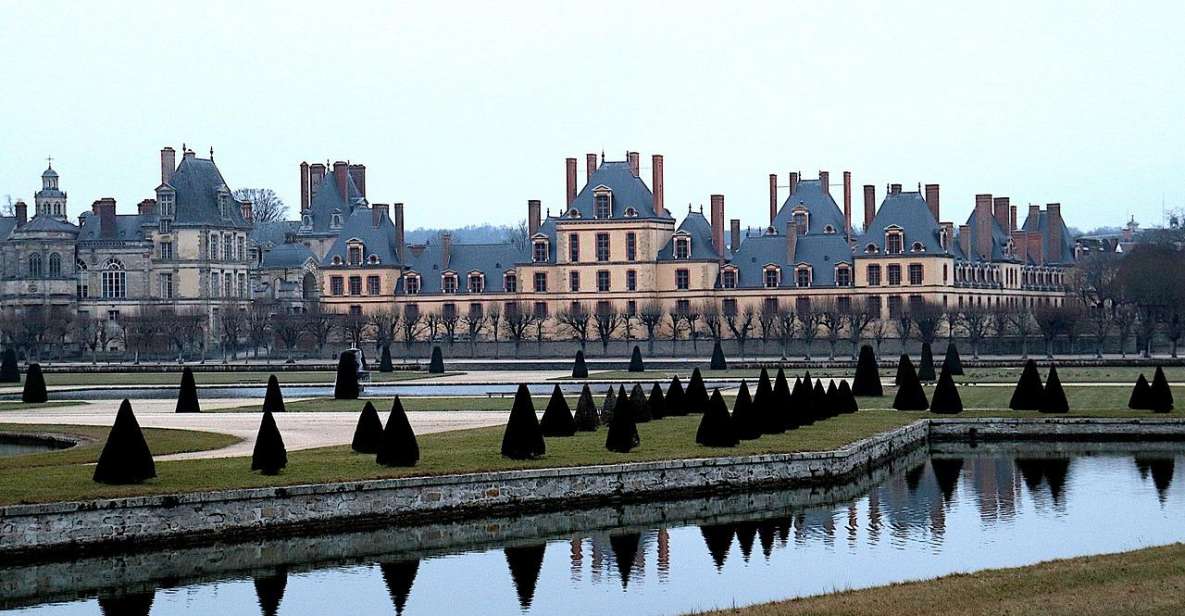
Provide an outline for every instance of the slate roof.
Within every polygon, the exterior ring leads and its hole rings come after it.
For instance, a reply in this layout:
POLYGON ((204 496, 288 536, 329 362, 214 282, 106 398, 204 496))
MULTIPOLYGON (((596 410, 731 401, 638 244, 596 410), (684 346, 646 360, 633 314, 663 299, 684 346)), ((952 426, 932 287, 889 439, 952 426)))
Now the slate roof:
POLYGON ((1074 261, 1073 240, 1063 222, 1058 229, 1052 229, 1056 233, 1060 233, 1062 238, 1061 245, 1061 255, 1052 255, 1050 251, 1050 221, 1047 210, 1040 210, 1036 219, 1030 214, 1023 223, 1022 230, 1030 232, 1037 231, 1041 234, 1046 263, 1070 263, 1074 261))
POLYGON ((783 234, 795 208, 802 206, 806 208, 809 214, 808 234, 822 234, 826 225, 830 225, 841 235, 846 224, 843 213, 829 193, 823 191, 820 180, 815 180, 800 180, 792 194, 788 196, 779 209, 772 224, 779 234, 783 234))
POLYGON ((720 256, 716 251, 712 243, 712 232, 711 225, 702 212, 690 211, 680 224, 673 236, 659 252, 656 260, 663 261, 674 261, 674 242, 680 231, 685 232, 691 236, 691 251, 690 260, 716 260, 720 256))
MULTIPOLYGON (((508 269, 513 269, 516 264, 529 260, 527 252, 510 243, 482 244, 453 244, 450 249, 450 257, 446 266, 443 259, 443 245, 439 241, 427 243, 417 255, 410 248, 405 251, 405 269, 420 274, 421 293, 440 293, 442 288, 442 274, 447 271, 456 272, 458 279, 458 290, 456 295, 471 295, 468 290, 468 273, 479 271, 485 274, 485 287, 490 293, 503 291, 503 273, 508 269)), ((401 277, 398 292, 403 292, 403 282, 401 277)))
POLYGON ((249 239, 258 245, 263 246, 269 245, 274 246, 278 246, 285 243, 287 235, 296 231, 300 223, 296 221, 274 221, 263 223, 255 223, 252 230, 249 235, 249 239))
POLYGON ((213 161, 186 154, 168 182, 168 186, 172 187, 176 193, 176 213, 174 226, 193 226, 206 225, 222 227, 250 228, 250 223, 243 219, 238 201, 231 195, 226 219, 222 217, 219 210, 217 196, 219 188, 224 187, 229 191, 230 189, 213 161))
MULTIPOLYGON (((991 244, 991 261, 1016 261, 1013 257, 1005 256, 1005 249, 1009 240, 1009 235, 1000 225, 992 213, 988 211, 987 215, 990 220, 990 224, 992 240, 991 244)), ((956 241, 952 242, 952 253, 963 260, 977 262, 982 260, 976 249, 978 235, 977 212, 973 209, 965 224, 970 226, 969 232, 971 255, 963 255, 958 237, 961 233, 956 234, 956 241)))
POLYGON ((378 226, 374 225, 372 209, 366 206, 356 207, 346 219, 334 243, 324 256, 322 263, 327 265, 332 263, 333 256, 339 257, 344 263, 347 259, 348 242, 353 239, 359 239, 364 245, 364 263, 373 255, 377 255, 381 265, 394 265, 399 263, 395 241, 395 229, 393 221, 388 217, 383 217, 378 226))
POLYGON ((915 242, 921 242, 927 254, 945 254, 939 239, 940 226, 930 211, 928 205, 918 191, 907 191, 888 195, 883 200, 865 234, 861 237, 856 249, 862 253, 869 243, 875 243, 883 254, 886 249, 885 242, 885 230, 892 225, 900 227, 904 234, 903 248, 907 254, 915 242))
POLYGON ((787 236, 779 233, 748 237, 741 244, 740 248, 729 262, 738 269, 738 288, 764 288, 764 266, 773 263, 783 268, 779 288, 795 287, 796 281, 793 272, 795 266, 804 262, 811 265, 813 274, 813 287, 826 287, 835 285, 834 266, 839 263, 853 264, 852 254, 847 243, 840 234, 801 235, 797 237, 793 262, 787 262, 787 236))
POLYGON ((75 235, 79 234, 79 228, 72 224, 50 216, 43 215, 34 218, 26 224, 20 227, 11 230, 12 234, 39 232, 52 232, 65 233, 75 235))
MULTIPOLYGON (((548 260, 549 263, 555 263, 557 259, 556 225, 557 219, 554 217, 547 217, 542 223, 535 235, 542 234, 548 238, 549 253, 548 260)), ((527 262, 531 261, 533 252, 527 250, 519 261, 522 262, 527 262)))
POLYGON ((6 217, 0 217, 0 237, 7 238, 12 230, 16 228, 16 220, 15 216, 10 216, 6 217))
MULTIPOLYGON (((632 207, 637 211, 636 219, 657 218, 653 205, 653 195, 641 178, 633 175, 627 161, 604 161, 594 172, 584 187, 578 194, 568 209, 578 211, 583 219, 594 219, 594 192, 597 187, 604 186, 612 190, 611 218, 625 218, 626 209, 632 207)), ((667 210, 662 218, 667 219, 673 218, 667 210)))
POLYGON ((80 219, 78 239, 82 241, 94 240, 103 241, 119 240, 124 241, 144 241, 147 237, 143 228, 144 222, 139 214, 116 215, 116 232, 113 236, 105 237, 100 234, 100 217, 89 212, 84 212, 80 219))
POLYGON ((332 216, 335 212, 342 214, 343 226, 355 208, 366 205, 366 201, 357 187, 352 177, 347 174, 347 184, 348 200, 343 200, 337 188, 335 176, 330 172, 323 179, 310 204, 308 213, 312 219, 311 229, 298 228, 297 233, 307 233, 322 234, 337 231, 331 228, 332 216))
POLYGON ((308 259, 316 259, 315 255, 306 247, 299 243, 278 244, 263 253, 260 267, 264 269, 272 268, 277 269, 299 268, 304 266, 308 259))

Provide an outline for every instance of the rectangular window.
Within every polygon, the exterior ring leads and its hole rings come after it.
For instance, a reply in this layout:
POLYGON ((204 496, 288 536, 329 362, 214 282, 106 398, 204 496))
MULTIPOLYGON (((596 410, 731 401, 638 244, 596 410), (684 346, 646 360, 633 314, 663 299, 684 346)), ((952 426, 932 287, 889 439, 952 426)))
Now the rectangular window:
POLYGON ((909 264, 909 285, 921 285, 923 282, 923 264, 909 264))
POLYGON ((727 288, 729 289, 736 288, 737 284, 737 272, 734 270, 725 270, 721 275, 721 284, 723 288, 727 288))
MULTIPOLYGON (((418 294, 420 290, 420 280, 419 276, 405 276, 405 287, 407 294, 411 295, 418 294)), ((334 294, 340 294, 339 292, 334 294)))
POLYGON ((608 233, 598 233, 596 236, 596 260, 602 262, 610 260, 610 242, 608 233))
POLYGON ((246 284, 246 274, 242 273, 238 273, 238 296, 246 298, 248 296, 246 284))
POLYGON ((836 286, 845 287, 851 286, 851 270, 846 267, 838 267, 836 270, 836 286))
POLYGON ((452 320, 457 318, 457 312, 456 305, 452 302, 443 304, 442 309, 442 315, 445 319, 452 320))
POLYGON ((228 261, 233 261, 233 254, 234 244, 229 234, 223 236, 223 260, 228 261))
POLYGON ((120 318, 120 311, 116 310, 108 310, 108 320, 111 321, 118 322, 120 318))
POLYGON ((547 276, 545 272, 536 272, 534 275, 534 291, 540 293, 547 292, 547 276))
POLYGON ((690 238, 676 238, 674 242, 674 258, 684 260, 689 259, 690 255, 690 238))
POLYGON ((160 297, 168 299, 173 297, 173 277, 172 273, 160 273, 160 297))
POLYGON ((626 307, 626 315, 631 317, 636 316, 637 312, 636 301, 634 300, 627 300, 626 307))
POLYGON ((682 299, 676 301, 676 313, 682 315, 686 315, 690 313, 690 300, 682 299))
POLYGON ((209 260, 216 260, 218 256, 218 236, 213 235, 209 237, 208 248, 209 260))
POLYGON ((796 285, 799 287, 809 287, 811 283, 811 270, 806 267, 801 267, 796 270, 796 285))
POLYGON ((476 320, 482 318, 484 312, 483 308, 483 304, 475 302, 469 304, 469 310, 468 314, 469 318, 476 320))
POLYGON ((237 252, 236 259, 241 260, 246 260, 247 257, 245 239, 242 235, 237 238, 237 252))
POLYGON ((676 269, 676 288, 680 290, 685 290, 689 289, 689 282, 690 278, 688 269, 676 269))
POLYGON ((209 281, 209 292, 212 297, 217 297, 219 293, 221 283, 220 280, 220 274, 217 272, 212 272, 209 281))
POLYGON ((353 296, 361 295, 362 289, 362 281, 360 276, 350 276, 349 279, 349 294, 353 296))
POLYGON ((874 265, 867 265, 867 284, 870 286, 879 286, 881 283, 881 269, 880 265, 874 265))
POLYGON ((166 234, 171 233, 172 229, 172 220, 168 219, 161 219, 159 222, 159 232, 162 234, 166 234))
POLYGON ((223 291, 223 295, 226 297, 232 297, 234 293, 234 279, 232 273, 228 272, 224 274, 223 291))
POLYGON ((771 268, 763 271, 764 285, 767 288, 776 288, 779 283, 779 269, 771 268))
POLYGON ((722 300, 722 313, 726 316, 733 316, 737 315, 737 303, 735 298, 726 298, 722 300))
POLYGON ((536 241, 533 246, 533 262, 548 262, 548 247, 546 241, 536 241))
POLYGON ((173 242, 169 241, 162 241, 160 244, 160 258, 163 260, 172 260, 174 256, 173 242))
POLYGON ((578 271, 569 271, 569 288, 571 292, 579 292, 580 288, 580 277, 578 271))
MULTIPOLYGON (((910 295, 909 300, 910 310, 918 310, 924 305, 924 301, 921 295, 910 295)), ((982 305, 982 297, 978 299, 980 299, 980 305, 982 305)))
POLYGON ((850 311, 851 305, 851 298, 848 296, 840 296, 836 298, 836 304, 838 309, 843 312, 847 312, 850 311))
POLYGON ((367 295, 377 296, 381 294, 381 290, 380 277, 372 275, 367 277, 367 295))
POLYGON ((888 284, 891 286, 899 286, 901 283, 901 267, 897 264, 891 264, 887 266, 887 272, 888 284))
POLYGON ((445 293, 457 293, 457 276, 450 274, 442 276, 442 291, 445 293))
POLYGON ((613 310, 612 305, 609 301, 603 300, 598 300, 595 306, 596 314, 602 315, 606 315, 613 314, 613 310))
POLYGON ((348 261, 350 265, 360 265, 362 262, 362 255, 363 251, 361 246, 354 245, 356 246, 350 246, 348 250, 348 261))
POLYGON ((468 289, 470 293, 482 293, 484 290, 484 276, 480 274, 471 274, 468 278, 468 289))
POLYGON ((636 260, 637 255, 636 248, 636 232, 628 232, 626 236, 626 256, 627 260, 632 261, 636 260))
POLYGON ((795 308, 798 314, 807 314, 811 312, 811 302, 809 297, 797 297, 795 304, 795 308))
POLYGON ((610 271, 602 270, 597 272, 596 276, 597 280, 597 288, 598 292, 608 292, 610 289, 610 271))
POLYGON ((332 276, 330 280, 330 294, 334 296, 340 296, 343 294, 344 286, 344 282, 342 276, 332 276))
POLYGON ((903 251, 903 236, 899 233, 889 233, 886 237, 886 252, 889 254, 901 254, 903 251))
POLYGON ((595 218, 609 218, 611 214, 610 207, 610 195, 602 193, 595 196, 594 199, 595 206, 594 213, 595 218))
POLYGON ((632 270, 628 270, 626 273, 626 283, 627 291, 636 291, 637 287, 637 275, 636 271, 632 270))
POLYGON ((507 292, 517 292, 517 276, 514 274, 506 274, 504 277, 504 290, 507 292))
POLYGON ((363 314, 361 305, 349 305, 349 314, 352 316, 360 316, 363 314))
POLYGON ((533 313, 535 317, 540 319, 547 318, 548 314, 547 302, 534 302, 533 309, 533 313))
POLYGON ((866 297, 866 310, 875 318, 880 318, 882 307, 881 297, 876 295, 866 297))
POLYGON ((889 296, 888 301, 889 318, 896 319, 900 317, 902 312, 902 300, 900 296, 889 296))
POLYGON ((579 236, 576 232, 569 234, 569 261, 574 262, 578 262, 580 257, 579 256, 580 249, 579 242, 579 236))

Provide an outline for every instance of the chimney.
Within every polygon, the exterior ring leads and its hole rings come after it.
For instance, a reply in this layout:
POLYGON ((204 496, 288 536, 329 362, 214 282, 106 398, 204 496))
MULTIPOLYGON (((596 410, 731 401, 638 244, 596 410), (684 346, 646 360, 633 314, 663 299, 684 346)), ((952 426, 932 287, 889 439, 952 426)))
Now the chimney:
POLYGON ((735 255, 741 244, 741 221, 738 219, 730 219, 730 252, 735 255))
POLYGON ((889 189, 889 195, 899 195, 902 191, 902 184, 898 183, 891 183, 889 189))
POLYGON ((940 188, 939 184, 925 184, 925 200, 930 211, 936 222, 941 220, 940 213, 940 188))
POLYGON ((350 164, 348 168, 350 177, 352 178, 361 196, 365 198, 367 194, 366 187, 366 167, 362 164, 350 164))
POLYGON ((788 198, 792 196, 796 191, 800 176, 799 172, 790 172, 789 177, 788 198))
POLYGON ((631 151, 627 153, 628 164, 631 172, 634 177, 639 177, 640 173, 640 166, 639 153, 631 151))
POLYGON ((1010 232, 1010 237, 1013 243, 1014 251, 1014 255, 1022 264, 1027 262, 1027 243, 1026 232, 1022 231, 1014 230, 1010 232))
POLYGON ((253 203, 249 200, 243 200, 239 202, 240 204, 240 213, 244 220, 248 222, 253 222, 253 203))
POLYGON ((591 179, 591 177, 597 168, 597 155, 594 153, 586 153, 586 185, 591 179))
POLYGON ((566 204, 569 208, 575 199, 577 194, 576 185, 577 163, 577 158, 567 158, 565 163, 566 167, 566 204))
POLYGON ((348 202, 348 179, 349 175, 348 164, 342 161, 333 162, 333 173, 338 193, 342 201, 348 202))
POLYGON ((535 235, 538 231, 541 225, 541 200, 528 200, 528 208, 527 221, 528 237, 535 235))
POLYGON ((724 195, 718 194, 714 194, 710 196, 711 211, 711 219, 712 239, 713 247, 722 259, 725 254, 724 245, 724 195))
POLYGON ((1009 224, 1010 220, 1010 199, 1007 197, 995 197, 993 200, 993 215, 996 221, 1006 234, 1010 233, 1012 229, 1009 224))
POLYGON ((397 257, 400 263, 402 263, 405 249, 404 228, 404 203, 395 203, 393 206, 393 221, 395 229, 395 244, 397 257))
POLYGON ((155 199, 145 199, 138 203, 137 210, 138 214, 142 216, 152 214, 155 210, 156 203, 155 199))
POLYGON ((771 173, 769 176, 769 220, 771 225, 772 225, 776 216, 778 207, 777 182, 777 175, 771 173))
POLYGON ((1045 265, 1045 257, 1044 246, 1042 241, 1042 237, 1039 231, 1033 231, 1031 232, 1026 232, 1027 242, 1027 247, 1026 249, 1028 258, 1040 265, 1045 265))
POLYGON ((819 171, 819 181, 821 189, 825 195, 830 195, 829 180, 829 172, 825 171, 819 171))
MULTIPOLYGON (((656 216, 661 217, 665 216, 664 186, 663 163, 663 156, 655 153, 652 157, 652 184, 653 206, 656 216)), ((595 163, 595 155, 590 155, 595 163)))
POLYGON ((374 228, 380 228, 383 222, 389 218, 389 204, 374 204, 371 206, 372 212, 372 224, 374 228))
POLYGON ((971 229, 970 225, 964 224, 959 226, 959 231, 958 238, 960 250, 966 259, 970 260, 972 258, 971 249, 971 229))
POLYGON ((939 224, 941 229, 945 231, 946 242, 942 244, 943 249, 949 252, 951 247, 951 243, 954 238, 954 224, 951 222, 940 222, 939 224))
POLYGON ((299 167, 300 171, 300 212, 303 213, 309 209, 310 201, 310 169, 308 163, 302 161, 299 167))
POLYGON ((1010 233, 1018 229, 1017 224, 1017 207, 1014 205, 1010 205, 1009 220, 1009 233, 1010 233))
POLYGON ((442 256, 441 266, 442 270, 448 269, 451 255, 452 241, 451 232, 441 232, 441 258, 442 256))
POLYGON ((310 203, 320 187, 326 174, 326 165, 319 163, 314 163, 309 166, 310 172, 310 184, 309 195, 310 203))
POLYGON ((843 208, 845 223, 845 239, 850 241, 852 234, 851 188, 851 171, 843 171, 843 208))
POLYGON ((171 147, 166 147, 161 149, 161 184, 168 184, 171 180, 174 171, 176 167, 175 160, 175 150, 171 147))
POLYGON ((975 199, 975 252, 982 260, 991 260, 992 237, 991 228, 993 198, 991 194, 976 194, 975 199))
POLYGON ((195 152, 191 149, 186 148, 183 144, 182 152, 183 156, 183 160, 186 159, 192 159, 196 157, 195 152))
POLYGON ((786 263, 791 266, 795 265, 796 247, 798 237, 797 228, 792 220, 787 222, 785 231, 786 241, 786 263))
POLYGON ((1033 220, 1033 227, 1036 229, 1039 225, 1040 210, 1040 206, 1036 204, 1029 204, 1028 209, 1028 217, 1026 220, 1026 224, 1029 220, 1033 220))
POLYGON ((94 212, 99 216, 100 224, 100 238, 113 238, 117 236, 116 221, 116 202, 114 198, 106 197, 94 202, 92 206, 94 212))
POLYGON ((872 222, 875 216, 876 207, 875 200, 875 185, 863 185, 864 203, 864 229, 865 233, 869 233, 872 222))
POLYGON ((22 200, 18 200, 15 205, 14 208, 16 220, 16 225, 19 227, 27 223, 27 204, 22 200))
POLYGON ((1046 205, 1047 215, 1047 231, 1049 236, 1047 243, 1049 249, 1047 257, 1051 263, 1057 263, 1062 261, 1062 255, 1064 250, 1062 233, 1064 226, 1060 210, 1060 203, 1050 203, 1046 205))

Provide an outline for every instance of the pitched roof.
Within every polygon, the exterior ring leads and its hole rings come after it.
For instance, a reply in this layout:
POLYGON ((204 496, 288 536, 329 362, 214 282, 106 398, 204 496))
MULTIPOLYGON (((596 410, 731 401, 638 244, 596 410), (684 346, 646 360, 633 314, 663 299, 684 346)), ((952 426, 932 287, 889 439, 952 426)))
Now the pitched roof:
POLYGON ((260 266, 263 269, 273 268, 277 269, 296 268, 303 267, 309 258, 315 260, 315 256, 305 245, 298 243, 278 244, 263 254, 260 266))
MULTIPOLYGON (((627 161, 604 161, 594 172, 584 187, 578 194, 568 209, 578 211, 583 219, 592 219, 594 215, 594 193, 597 188, 603 186, 612 191, 611 218, 625 218, 626 209, 633 208, 637 213, 636 218, 659 218, 655 215, 652 193, 640 177, 634 176, 627 161)), ((669 212, 664 212, 664 219, 673 218, 669 212)))
POLYGON ((442 274, 448 270, 458 275, 458 295, 469 295, 467 277, 469 273, 476 271, 485 274, 485 287, 491 291, 501 291, 503 287, 502 273, 527 259, 528 253, 511 243, 452 244, 447 266, 444 261, 442 244, 436 240, 414 250, 405 250, 405 268, 420 274, 421 293, 439 293, 442 288, 442 274))
POLYGON ((333 213, 340 213, 343 221, 348 218, 355 208, 367 204, 351 175, 346 173, 348 199, 343 200, 336 184, 335 176, 330 173, 325 176, 310 203, 308 214, 312 219, 312 228, 299 227, 297 233, 323 233, 330 232, 333 213))
POLYGON ((845 227, 845 220, 842 212, 830 194, 823 190, 820 180, 799 180, 794 191, 790 194, 779 209, 771 225, 781 234, 785 233, 786 227, 792 218, 793 211, 801 206, 808 211, 808 234, 822 234, 828 225, 841 233, 845 227))
POLYGON ((861 252, 870 243, 875 243, 882 252, 886 250, 885 241, 885 230, 892 225, 903 229, 903 247, 908 253, 915 242, 920 242, 927 253, 945 254, 940 241, 940 227, 921 194, 915 190, 886 195, 867 230, 858 245, 861 252))
MULTIPOLYGON (((1005 255, 1007 245, 1010 238, 1008 234, 995 218, 992 212, 987 212, 992 239, 991 244, 991 261, 997 261, 1016 260, 1005 255)), ((964 260, 971 261, 983 261, 976 249, 978 234, 978 214, 973 209, 966 222, 969 227, 969 245, 972 249, 970 255, 964 255, 958 241, 953 243, 952 253, 964 260)))
POLYGON ((712 243, 712 232, 711 225, 701 211, 690 211, 680 224, 676 232, 658 253, 657 260, 662 261, 674 260, 674 239, 683 232, 691 236, 691 260, 714 260, 720 257, 712 243))
POLYGON ((1050 226, 1051 221, 1047 210, 1040 210, 1035 220, 1033 214, 1029 214, 1021 228, 1030 232, 1037 231, 1041 234, 1043 251, 1046 263, 1070 263, 1074 261, 1073 240, 1063 221, 1052 232, 1061 234, 1061 255, 1051 255, 1049 238, 1051 231, 1050 226))
POLYGON ((371 255, 376 255, 382 265, 399 264, 395 241, 395 226, 388 216, 382 217, 378 225, 374 224, 373 208, 364 206, 355 208, 346 220, 338 236, 331 247, 326 253, 322 262, 326 264, 332 263, 333 256, 339 257, 344 262, 348 259, 348 241, 356 239, 364 244, 364 260, 369 260, 371 255))
POLYGON ((176 207, 175 226, 207 225, 225 227, 250 228, 250 223, 243 219, 239 204, 231 193, 225 219, 221 214, 218 205, 218 193, 220 189, 230 190, 213 160, 200 158, 186 154, 167 184, 176 191, 176 207))
POLYGON ((797 264, 806 263, 812 267, 813 287, 833 286, 835 282, 835 265, 842 263, 853 264, 852 253, 841 234, 801 235, 797 237, 793 259, 787 260, 787 237, 781 233, 770 234, 747 237, 729 263, 738 269, 738 286, 745 288, 764 287, 763 269, 767 264, 774 264, 784 269, 779 287, 792 287, 796 285, 795 277, 790 273, 797 264))
POLYGON ((269 245, 276 246, 285 243, 288 234, 296 231, 300 223, 295 221, 274 221, 270 222, 256 222, 253 227, 249 235, 249 239, 257 244, 262 246, 269 245))
POLYGON ((22 226, 13 228, 10 233, 16 234, 21 233, 44 232, 57 232, 75 235, 79 234, 79 228, 71 223, 60 220, 51 216, 40 215, 34 218, 26 224, 22 226))
POLYGON ((7 238, 12 230, 16 228, 16 220, 15 216, 8 216, 4 217, 0 217, 0 238, 7 238))
POLYGON ((147 237, 143 228, 144 224, 143 217, 137 214, 121 215, 116 215, 116 231, 114 235, 105 237, 100 234, 100 217, 90 212, 84 212, 80 218, 78 241, 107 241, 111 240, 132 241, 144 241, 147 237))

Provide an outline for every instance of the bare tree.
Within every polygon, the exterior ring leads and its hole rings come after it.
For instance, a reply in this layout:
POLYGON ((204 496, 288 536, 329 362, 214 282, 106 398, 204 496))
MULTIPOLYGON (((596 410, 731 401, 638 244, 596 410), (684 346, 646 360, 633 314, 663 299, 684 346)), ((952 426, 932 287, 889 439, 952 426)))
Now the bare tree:
POLYGON ((1066 332, 1068 325, 1068 315, 1062 307, 1050 305, 1041 305, 1034 312, 1034 317, 1044 342, 1046 357, 1053 358, 1053 344, 1057 337, 1066 332))
POLYGON ((402 320, 402 332, 407 354, 411 354, 413 344, 424 330, 423 316, 415 306, 411 305, 405 305, 402 320))
POLYGON ((51 329, 49 322, 49 311, 42 306, 29 306, 20 311, 14 323, 14 327, 12 335, 16 347, 24 349, 24 355, 32 361, 40 360, 42 347, 51 329))
POLYGON ((1011 328, 1021 340, 1022 358, 1028 358, 1028 339, 1033 334, 1035 325, 1033 314, 1029 307, 1023 305, 1010 312, 1008 321, 1011 328))
POLYGON ((829 359, 835 360, 836 348, 845 323, 846 314, 834 300, 829 299, 819 303, 814 309, 818 319, 818 324, 824 329, 829 348, 829 359))
POLYGON ((821 323, 821 317, 819 312, 814 309, 810 303, 802 305, 796 312, 796 316, 799 323, 798 332, 799 336, 803 342, 805 349, 805 360, 811 360, 811 347, 818 333, 821 323))
POLYGON ((245 326, 247 338, 252 347, 253 356, 257 357, 261 346, 270 353, 271 329, 274 305, 261 299, 256 299, 250 303, 246 316, 245 326))
POLYGON ((661 303, 656 300, 651 300, 643 304, 639 313, 639 317, 646 332, 648 344, 648 354, 653 356, 655 342, 658 330, 661 325, 664 313, 661 303))
POLYGON ((844 310, 846 325, 846 330, 851 347, 852 358, 856 360, 858 353, 858 348, 862 337, 875 317, 865 304, 857 302, 849 302, 844 310))
POLYGON ((490 330, 494 351, 495 358, 499 357, 499 338, 500 324, 502 317, 502 311, 496 304, 491 306, 486 311, 486 317, 490 325, 490 330))
POLYGON ((58 361, 62 360, 67 339, 72 335, 77 325, 75 312, 62 306, 57 306, 50 309, 49 329, 46 336, 52 341, 52 345, 56 352, 56 357, 58 361))
POLYGON ((988 313, 989 326, 997 344, 997 352, 1001 344, 1008 334, 1010 326, 1010 314, 1014 308, 1002 303, 997 303, 992 306, 988 313))
POLYGON ((521 219, 512 227, 507 230, 505 242, 515 246, 521 250, 526 250, 530 247, 529 228, 526 219, 521 219))
MULTIPOLYGON (((719 341, 722 339, 725 315, 723 314, 719 305, 713 300, 705 300, 702 304, 699 309, 705 328, 711 338, 715 341, 719 341)), ((735 313, 731 316, 735 317, 735 313)))
POLYGON ((362 313, 348 313, 341 316, 339 322, 343 332, 353 348, 362 348, 366 337, 370 331, 371 325, 371 319, 362 313))
POLYGON ((607 354, 607 348, 612 336, 619 326, 620 315, 610 307, 606 307, 596 310, 594 317, 594 321, 597 337, 602 347, 602 354, 607 354))
POLYGON ((81 345, 90 350, 92 358, 92 364, 97 363, 97 354, 102 338, 100 332, 107 324, 107 320, 99 316, 87 313, 79 317, 77 334, 81 345))
POLYGON ((440 329, 442 324, 440 311, 431 310, 423 315, 424 328, 427 333, 428 342, 433 343, 437 341, 440 329))
POLYGON ((697 344, 699 336, 699 330, 696 324, 701 316, 697 306, 691 305, 683 316, 683 319, 687 326, 688 335, 692 343, 693 349, 693 354, 698 353, 697 344))
POLYGON ((794 338, 796 330, 797 318, 793 310, 790 302, 787 301, 778 303, 778 332, 780 337, 781 347, 781 356, 784 360, 788 355, 788 348, 790 341, 794 338))
POLYGON ((287 207, 279 196, 272 189, 262 188, 241 188, 234 191, 234 197, 240 201, 247 200, 252 202, 252 220, 256 223, 267 223, 281 221, 285 219, 287 212, 287 207))
POLYGON ((271 330, 284 347, 286 354, 287 363, 293 363, 293 353, 298 347, 301 339, 305 336, 306 328, 305 320, 302 315, 284 312, 275 315, 272 321, 271 330))
POLYGON ((756 317, 755 312, 751 305, 747 305, 738 312, 740 313, 732 312, 724 317, 732 335, 738 346, 738 351, 742 358, 745 356, 745 346, 747 341, 751 335, 754 328, 753 323, 756 317))
POLYGON ((521 302, 507 303, 505 314, 505 328, 507 335, 513 343, 515 356, 518 357, 521 345, 524 340, 529 329, 534 321, 534 316, 528 308, 521 302))
POLYGON ((542 343, 546 340, 547 328, 546 330, 547 322, 551 319, 545 314, 540 314, 535 316, 534 323, 533 322, 534 328, 535 338, 537 346, 537 354, 542 355, 542 343))
POLYGON ((440 325, 444 329, 446 342, 449 346, 450 352, 455 342, 457 329, 462 316, 456 308, 455 304, 445 304, 440 311, 440 325))
POLYGON ((557 322, 567 328, 579 344, 581 351, 586 351, 587 342, 590 336, 589 323, 591 315, 584 303, 576 302, 569 306, 558 311, 555 317, 557 322))
POLYGON ((398 332, 402 314, 393 309, 385 308, 374 312, 370 316, 370 325, 375 337, 376 351, 380 356, 384 347, 389 353, 391 344, 393 345, 398 332))
POLYGON ((677 354, 677 344, 684 321, 684 312, 679 309, 677 303, 671 306, 666 315, 669 321, 668 325, 671 331, 671 347, 672 358, 677 354))
POLYGON ((1105 341, 1115 323, 1114 308, 1108 303, 1094 305, 1087 308, 1087 319, 1089 323, 1090 332, 1095 344, 1095 358, 1102 358, 1105 341))
POLYGON ((759 333, 761 342, 762 354, 766 354, 766 347, 769 340, 777 335, 777 328, 779 321, 779 310, 777 301, 764 301, 757 313, 756 318, 759 328, 759 333))
POLYGON ((907 342, 913 335, 914 322, 910 311, 903 308, 898 311, 898 313, 894 321, 894 325, 899 342, 901 346, 902 353, 906 353, 907 346, 907 342))
POLYGON ((1137 310, 1133 304, 1126 302, 1122 302, 1115 307, 1112 318, 1115 325, 1121 357, 1126 358, 1126 351, 1128 343, 1132 338, 1137 318, 1137 310))
POLYGON ((318 356, 323 357, 325 348, 341 324, 341 315, 337 313, 322 308, 319 303, 312 303, 309 310, 301 315, 304 333, 313 340, 316 346, 318 356))
POLYGON ((932 345, 938 335, 939 328, 945 320, 945 310, 935 302, 924 301, 911 306, 909 313, 915 329, 915 335, 918 341, 925 345, 932 345))
POLYGON ((200 351, 204 360, 207 319, 205 314, 198 309, 186 309, 172 316, 174 325, 172 329, 176 330, 176 335, 173 339, 174 344, 178 347, 178 363, 184 362, 186 348, 191 351, 200 351))
POLYGON ((889 336, 890 324, 888 320, 878 317, 873 320, 869 327, 869 332, 874 342, 876 349, 876 354, 880 355, 883 342, 889 336))
POLYGON ((235 302, 224 302, 219 312, 220 317, 219 330, 224 351, 229 350, 231 360, 236 359, 239 345, 247 329, 248 312, 235 302))
POLYGON ((971 305, 956 313, 959 317, 958 321, 966 333, 972 352, 972 357, 978 359, 981 341, 987 336, 993 322, 991 310, 975 305, 971 305))
POLYGON ((481 304, 476 304, 471 306, 466 315, 464 315, 463 320, 470 346, 470 351, 471 357, 476 357, 476 351, 478 339, 485 327, 486 319, 481 304))

